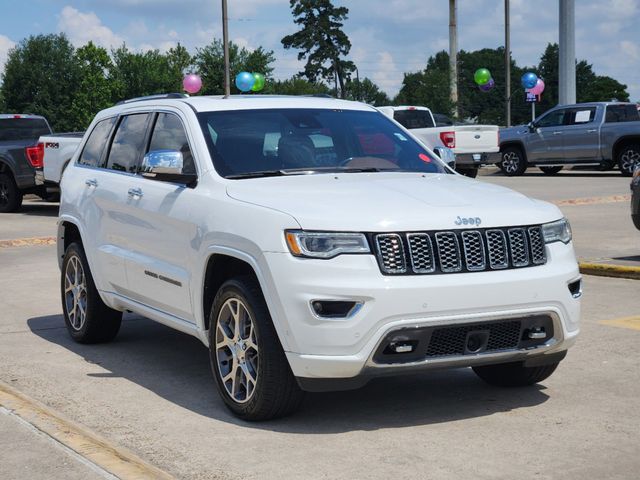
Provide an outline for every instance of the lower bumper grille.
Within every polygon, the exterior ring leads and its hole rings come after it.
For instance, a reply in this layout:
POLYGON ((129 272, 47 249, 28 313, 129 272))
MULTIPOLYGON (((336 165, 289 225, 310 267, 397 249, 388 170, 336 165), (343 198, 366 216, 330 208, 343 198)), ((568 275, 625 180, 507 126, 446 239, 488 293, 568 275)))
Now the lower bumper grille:
POLYGON ((432 333, 426 354, 427 357, 435 357, 453 355, 464 355, 465 351, 466 341, 468 334, 475 331, 488 333, 488 339, 485 351, 493 351, 517 348, 520 339, 521 325, 521 321, 511 321, 509 322, 503 322, 479 325, 454 326, 436 329, 432 333))

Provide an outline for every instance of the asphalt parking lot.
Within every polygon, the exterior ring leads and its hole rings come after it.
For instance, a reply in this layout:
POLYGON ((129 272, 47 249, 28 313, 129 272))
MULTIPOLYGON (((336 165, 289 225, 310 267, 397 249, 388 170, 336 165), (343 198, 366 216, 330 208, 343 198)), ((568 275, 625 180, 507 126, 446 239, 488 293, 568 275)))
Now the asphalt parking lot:
MULTIPOLYGON (((640 280, 585 276, 581 338, 554 375, 540 385, 523 389, 499 389, 485 385, 468 369, 375 380, 358 391, 308 395, 301 410, 290 418, 252 425, 235 419, 219 400, 209 369, 206 349, 198 340, 135 315, 126 315, 120 334, 114 343, 90 346, 72 343, 63 325, 59 296, 59 275, 53 242, 46 238, 55 236, 57 205, 29 199, 21 213, 0 216, 0 381, 114 444, 127 449, 176 478, 201 479, 219 478, 340 479, 426 478, 531 479, 639 478, 640 413, 636 405, 640 396, 640 280)), ((579 259, 640 266, 640 232, 633 227, 629 214, 629 180, 616 172, 564 171, 550 178, 533 170, 523 177, 507 178, 490 169, 484 169, 479 180, 507 186, 531 196, 556 203, 572 223, 576 251, 579 259)), ((0 408, 0 437, 16 441, 0 441, 6 461, 0 462, 0 478, 26 478, 24 467, 32 465, 28 478, 98 478, 105 473, 89 469, 81 460, 49 445, 0 408), (45 460, 51 468, 35 468, 45 460)))

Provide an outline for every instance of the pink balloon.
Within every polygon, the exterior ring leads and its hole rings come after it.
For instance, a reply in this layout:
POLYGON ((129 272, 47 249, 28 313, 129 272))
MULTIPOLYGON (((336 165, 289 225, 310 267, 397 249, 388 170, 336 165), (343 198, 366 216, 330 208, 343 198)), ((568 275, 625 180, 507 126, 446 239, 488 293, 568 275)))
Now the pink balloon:
POLYGON ((545 84, 543 80, 539 78, 538 79, 536 83, 536 85, 528 91, 535 95, 539 95, 543 92, 545 88, 545 84))
POLYGON ((183 82, 183 87, 185 91, 191 94, 195 94, 200 90, 202 86, 202 82, 201 78, 197 75, 193 74, 189 74, 184 77, 183 82))

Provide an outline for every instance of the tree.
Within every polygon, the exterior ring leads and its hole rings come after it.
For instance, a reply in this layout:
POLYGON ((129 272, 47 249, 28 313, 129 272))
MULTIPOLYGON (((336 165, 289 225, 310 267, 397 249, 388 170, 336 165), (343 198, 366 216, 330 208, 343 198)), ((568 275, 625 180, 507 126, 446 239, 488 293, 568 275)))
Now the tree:
MULTIPOLYGON (((216 94, 224 94, 224 61, 223 42, 216 38, 212 43, 202 48, 197 48, 194 58, 194 62, 198 73, 201 77, 203 82, 202 93, 207 95, 216 94)), ((229 58, 231 75, 232 89, 235 89, 233 78, 241 71, 255 72, 264 74, 267 80, 270 80, 273 69, 272 65, 275 59, 272 51, 267 51, 260 47, 250 52, 245 47, 240 48, 237 44, 229 42, 229 58)))
POLYGON ((184 75, 192 70, 194 59, 184 46, 179 43, 176 46, 169 49, 166 55, 169 71, 170 80, 173 85, 169 90, 171 92, 182 92, 182 82, 184 75))
POLYGON ((360 81, 354 81, 348 82, 346 86, 347 94, 346 96, 348 99, 360 101, 376 106, 390 105, 391 101, 385 92, 381 91, 379 87, 372 81, 366 77, 360 81))
POLYGON ((303 74, 311 83, 320 80, 331 81, 335 77, 339 85, 341 99, 346 97, 345 81, 349 79, 351 74, 355 69, 353 62, 343 59, 349 54, 351 43, 347 35, 342 31, 343 21, 347 19, 348 7, 335 7, 330 0, 290 0, 290 6, 294 19, 294 23, 302 27, 298 32, 284 37, 281 41, 285 49, 299 49, 298 60, 307 59, 303 74))
POLYGON ((72 45, 64 34, 32 35, 23 40, 9 52, 3 76, 2 90, 6 111, 31 113, 45 116, 54 130, 59 131, 69 130, 75 128, 74 119, 68 114, 78 87, 79 69, 72 45))
POLYGON ((330 94, 331 90, 328 86, 322 83, 313 83, 305 79, 295 76, 282 81, 274 81, 268 82, 265 86, 264 93, 283 95, 311 95, 330 94))
POLYGON ((75 55, 79 70, 78 90, 73 98, 69 114, 72 120, 73 129, 86 129, 97 112, 112 105, 113 88, 109 72, 113 67, 112 63, 107 51, 102 47, 97 46, 90 42, 76 51, 75 55))

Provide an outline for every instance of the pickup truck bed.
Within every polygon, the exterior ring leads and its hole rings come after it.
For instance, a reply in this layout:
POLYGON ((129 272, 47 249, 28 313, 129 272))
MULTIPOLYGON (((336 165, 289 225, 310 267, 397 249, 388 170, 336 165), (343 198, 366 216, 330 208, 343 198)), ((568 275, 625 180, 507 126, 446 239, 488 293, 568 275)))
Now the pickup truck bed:
POLYGON ((70 132, 57 134, 47 135, 40 137, 39 142, 44 145, 44 167, 37 172, 36 181, 40 184, 47 186, 49 188, 57 188, 60 182, 62 174, 77 148, 81 142, 84 132, 70 132))

